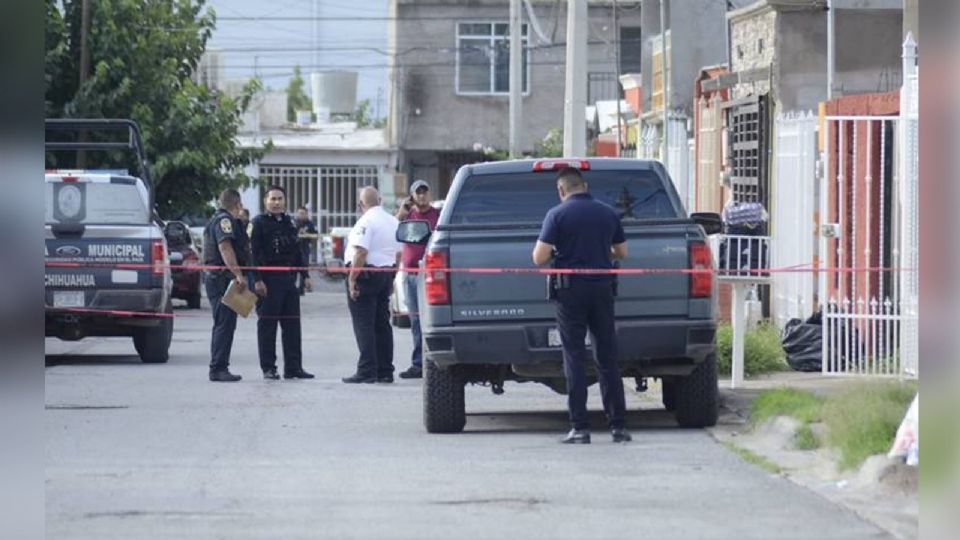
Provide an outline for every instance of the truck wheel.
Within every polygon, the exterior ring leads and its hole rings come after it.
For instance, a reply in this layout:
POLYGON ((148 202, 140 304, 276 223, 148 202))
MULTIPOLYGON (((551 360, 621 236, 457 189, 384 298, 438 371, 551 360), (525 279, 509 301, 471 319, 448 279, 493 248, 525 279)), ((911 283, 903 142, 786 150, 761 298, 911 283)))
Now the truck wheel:
POLYGON ((665 408, 668 412, 672 412, 676 410, 677 390, 677 380, 673 378, 666 378, 661 379, 662 397, 662 402, 665 408))
POLYGON ((718 387, 716 361, 715 355, 711 355, 690 374, 678 380, 675 384, 675 415, 680 427, 697 428, 714 426, 718 418, 718 387))
POLYGON ((431 361, 425 359, 424 364, 425 370, 423 386, 424 396, 423 412, 424 422, 427 432, 432 433, 457 433, 462 431, 465 425, 465 402, 464 397, 465 383, 455 372, 453 368, 441 369, 431 361))
MULTIPOLYGON (((159 325, 152 327, 135 328, 133 339, 134 345, 143 363, 166 363, 169 358, 169 348, 172 340, 173 326, 173 317, 164 317, 159 325)), ((172 314, 172 306, 169 302, 164 312, 172 314)))
POLYGON ((187 299, 187 304, 189 309, 200 309, 201 305, 201 294, 199 290, 195 293, 190 295, 187 299))

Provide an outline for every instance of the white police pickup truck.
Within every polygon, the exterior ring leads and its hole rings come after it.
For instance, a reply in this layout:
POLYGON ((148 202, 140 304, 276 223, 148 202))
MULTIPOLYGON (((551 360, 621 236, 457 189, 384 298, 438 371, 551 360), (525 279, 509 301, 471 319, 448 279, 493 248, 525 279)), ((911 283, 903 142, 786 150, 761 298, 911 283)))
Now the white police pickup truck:
MULTIPOLYGON (((148 181, 119 171, 75 170, 50 170, 45 175, 45 335, 71 341, 90 336, 130 336, 142 361, 146 363, 163 363, 167 361, 173 328, 171 293, 172 284, 163 227, 152 210, 152 197, 148 181)), ((72 129, 126 129, 129 133, 128 144, 140 152, 139 129, 130 121, 72 121, 47 121, 47 133, 72 129)), ((120 143, 82 143, 47 140, 47 150, 103 150, 99 145, 120 143)))

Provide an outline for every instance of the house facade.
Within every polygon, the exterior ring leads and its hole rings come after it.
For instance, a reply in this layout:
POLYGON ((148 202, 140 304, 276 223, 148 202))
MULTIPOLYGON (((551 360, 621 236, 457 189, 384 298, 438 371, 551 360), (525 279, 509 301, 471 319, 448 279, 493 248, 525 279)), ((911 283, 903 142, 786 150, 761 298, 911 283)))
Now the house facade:
MULTIPOLYGON (((449 0, 392 0, 390 6, 389 50, 393 53, 390 60, 390 113, 388 121, 389 144, 399 149, 399 171, 410 181, 419 177, 429 182, 440 196, 444 196, 455 173, 462 165, 486 159, 485 151, 507 149, 509 137, 509 0, 476 0, 468 2, 449 0)), ((564 106, 566 2, 536 0, 524 3, 522 32, 524 45, 521 147, 524 153, 533 153, 549 131, 562 128, 564 106)), ((588 1, 588 44, 587 103, 617 99, 620 92, 617 79, 618 71, 636 71, 640 64, 640 2, 588 1)))

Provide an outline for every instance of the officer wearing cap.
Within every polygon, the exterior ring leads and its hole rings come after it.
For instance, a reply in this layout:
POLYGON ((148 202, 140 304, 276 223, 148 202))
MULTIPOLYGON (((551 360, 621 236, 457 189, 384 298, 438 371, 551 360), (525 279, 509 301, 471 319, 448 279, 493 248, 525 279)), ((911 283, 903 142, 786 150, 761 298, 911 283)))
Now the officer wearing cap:
POLYGON ((239 219, 242 208, 241 197, 236 189, 225 189, 219 197, 219 208, 204 229, 204 241, 203 252, 205 265, 219 269, 205 271, 205 287, 212 310, 214 321, 211 342, 211 358, 209 370, 209 380, 216 382, 235 382, 240 380, 242 376, 231 374, 228 368, 238 313, 220 302, 231 282, 242 291, 247 287, 240 267, 247 265, 248 239, 246 232, 239 219))
POLYGON ((285 379, 313 379, 313 375, 303 370, 300 311, 300 297, 296 282, 298 272, 304 281, 305 290, 312 291, 312 285, 298 241, 298 230, 292 217, 284 211, 286 206, 286 193, 282 187, 274 185, 269 187, 264 198, 265 213, 253 218, 251 239, 256 293, 261 297, 257 304, 258 321, 257 326, 258 348, 261 369, 265 380, 278 380, 276 346, 277 324, 281 327, 285 379), (264 267, 298 268, 300 270, 259 270, 264 267))
MULTIPOLYGON (((413 343, 413 350, 411 356, 411 366, 399 374, 402 379, 417 379, 422 377, 422 340, 417 293, 418 273, 409 271, 418 269, 420 260, 424 257, 426 246, 421 244, 403 244, 400 268, 407 271, 403 283, 407 308, 409 313, 413 343)), ((399 220, 420 220, 427 221, 430 231, 434 230, 439 219, 440 211, 431 205, 430 185, 425 181, 417 179, 410 187, 410 197, 401 204, 394 216, 399 220)))
MULTIPOLYGON (((563 351, 563 360, 568 392, 568 406, 572 428, 562 443, 590 443, 585 366, 589 356, 585 343, 588 329, 593 336, 596 353, 595 359, 604 408, 614 442, 629 442, 633 437, 624 429, 625 405, 624 389, 619 368, 614 315, 614 275, 596 274, 565 274, 556 279, 556 314, 563 351)), ((557 191, 562 202, 547 213, 532 255, 535 264, 544 265, 554 259, 554 268, 579 269, 613 269, 612 259, 620 260, 628 255, 625 234, 616 212, 590 195, 579 170, 566 167, 557 176, 557 191)))

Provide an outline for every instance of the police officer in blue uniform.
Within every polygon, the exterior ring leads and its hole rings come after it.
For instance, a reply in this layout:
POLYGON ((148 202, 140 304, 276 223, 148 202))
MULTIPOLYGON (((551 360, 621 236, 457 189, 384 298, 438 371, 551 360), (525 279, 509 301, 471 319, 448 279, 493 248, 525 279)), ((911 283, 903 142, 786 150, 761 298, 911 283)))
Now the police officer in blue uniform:
POLYGON ((220 302, 232 280, 241 291, 247 287, 241 268, 247 264, 248 246, 248 238, 245 229, 238 218, 242 209, 241 196, 236 189, 225 189, 218 199, 220 207, 205 227, 203 252, 205 265, 223 269, 205 271, 205 287, 212 310, 214 322, 211 341, 211 358, 209 376, 210 381, 219 382, 235 382, 241 380, 241 376, 230 373, 228 367, 237 318, 237 313, 220 302))
MULTIPOLYGON (((596 274, 560 274, 553 279, 557 321, 563 350, 563 360, 568 392, 568 406, 572 428, 560 442, 590 444, 590 428, 587 407, 587 387, 585 368, 589 355, 585 342, 588 329, 594 337, 596 363, 603 405, 614 442, 626 442, 633 439, 624 427, 625 405, 624 389, 619 367, 614 314, 614 275, 596 274)), ((625 258, 627 253, 625 234, 616 211, 590 196, 579 169, 565 168, 557 176, 557 188, 561 203, 547 213, 531 257, 536 265, 545 265, 553 259, 554 268, 581 269, 612 269, 613 261, 625 258)))
POLYGON ((284 211, 286 204, 286 193, 281 186, 270 186, 264 199, 266 212, 255 217, 252 221, 251 244, 254 267, 299 267, 299 271, 285 270, 255 270, 255 291, 261 297, 257 305, 258 320, 257 328, 260 365, 266 380, 276 380, 280 378, 277 372, 276 342, 277 324, 281 327, 285 379, 313 379, 313 375, 303 370, 300 311, 300 296, 296 281, 297 274, 301 273, 306 291, 313 289, 298 241, 298 230, 291 216, 284 211))

